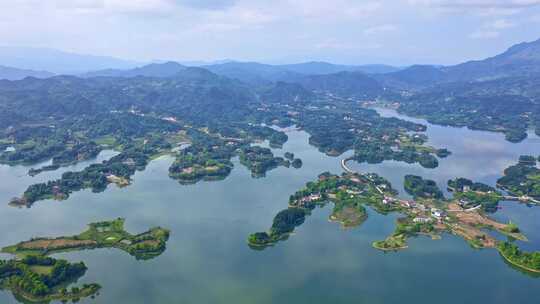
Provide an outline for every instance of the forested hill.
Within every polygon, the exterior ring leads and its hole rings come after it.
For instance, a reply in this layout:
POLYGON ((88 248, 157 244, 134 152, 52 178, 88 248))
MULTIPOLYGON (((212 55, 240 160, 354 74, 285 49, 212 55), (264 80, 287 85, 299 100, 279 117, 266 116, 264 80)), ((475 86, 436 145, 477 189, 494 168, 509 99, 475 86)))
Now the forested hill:
POLYGON ((238 115, 245 115, 246 105, 256 100, 254 92, 240 82, 216 75, 206 70, 198 68, 187 68, 174 76, 166 78, 137 77, 131 78, 120 78, 102 77, 85 79, 71 76, 61 76, 44 79, 28 78, 18 81, 0 81, 0 128, 21 124, 42 123, 50 118, 57 120, 82 115, 91 115, 113 111, 127 111, 134 108, 142 112, 151 112, 156 111, 162 114, 173 113, 182 113, 185 119, 198 119, 202 116, 210 116, 217 120, 224 119, 232 119, 238 115))
POLYGON ((527 137, 527 130, 532 127, 538 135, 540 132, 540 40, 532 42, 515 45, 502 54, 480 61, 473 61, 449 67, 443 67, 435 71, 431 71, 434 75, 431 82, 427 82, 423 87, 417 83, 408 82, 410 88, 414 85, 413 94, 409 92, 409 96, 400 100, 400 111, 410 115, 422 116, 434 123, 457 126, 465 126, 475 129, 503 132, 509 141, 518 142, 527 137))
POLYGON ((5 66, 0 65, 0 79, 13 80, 19 80, 28 77, 45 78, 54 76, 54 74, 49 72, 43 71, 36 71, 32 70, 15 68, 11 67, 5 66))
POLYGON ((128 70, 116 69, 108 69, 84 73, 79 76, 87 78, 94 77, 126 77, 124 78, 141 76, 152 77, 172 77, 185 70, 187 67, 175 62, 166 62, 158 64, 156 63, 128 70))
POLYGON ((378 75, 374 75, 379 81, 391 87, 398 88, 424 88, 438 84, 456 82, 466 82, 473 81, 480 82, 503 78, 515 77, 534 76, 540 74, 540 40, 518 44, 511 47, 506 51, 497 55, 486 59, 467 62, 452 66, 441 66, 417 65, 395 72, 378 75))
POLYGON ((508 77, 520 77, 530 75, 536 75, 540 73, 540 39, 535 41, 521 43, 513 46, 503 53, 484 60, 472 61, 453 66, 443 68, 442 70, 449 75, 447 79, 452 81, 469 80, 481 80, 508 77))
POLYGON ((480 61, 474 61, 447 67, 418 65, 396 71, 388 67, 378 67, 390 73, 369 74, 361 71, 361 66, 347 66, 316 62, 281 66, 252 63, 231 62, 223 64, 202 67, 187 67, 174 62, 147 65, 129 70, 104 70, 83 75, 85 77, 59 76, 42 79, 30 77, 17 81, 0 80, 0 129, 23 124, 40 123, 82 115, 134 109, 147 113, 155 112, 161 115, 176 115, 180 113, 187 122, 194 123, 201 121, 230 121, 255 115, 259 104, 294 104, 319 99, 338 98, 351 101, 373 101, 399 103, 399 111, 410 115, 424 117, 435 123, 467 127, 505 133, 508 140, 517 142, 525 138, 527 129, 534 126, 540 134, 540 85, 540 41, 515 45, 502 54, 480 61))

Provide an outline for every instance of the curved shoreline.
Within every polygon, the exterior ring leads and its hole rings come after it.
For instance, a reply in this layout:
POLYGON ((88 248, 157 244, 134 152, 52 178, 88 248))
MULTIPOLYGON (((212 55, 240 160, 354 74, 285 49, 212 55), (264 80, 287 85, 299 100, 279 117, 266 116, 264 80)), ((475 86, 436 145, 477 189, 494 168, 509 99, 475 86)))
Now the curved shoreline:
POLYGON ((397 251, 405 249, 409 248, 408 247, 408 245, 402 246, 401 247, 385 248, 378 246, 376 243, 380 241, 375 241, 373 242, 372 243, 372 247, 378 250, 385 251, 383 252, 392 251, 397 251))
POLYGON ((499 250, 498 249, 499 254, 508 262, 513 265, 521 269, 534 273, 540 273, 540 270, 536 269, 529 268, 518 263, 510 259, 503 253, 499 250))
POLYGON ((64 295, 58 292, 53 294, 42 296, 35 296, 19 288, 13 288, 12 291, 13 293, 27 301, 34 303, 38 303, 54 301, 61 301, 59 302, 78 300, 98 295, 102 287, 98 284, 91 284, 88 286, 80 289, 79 293, 73 293, 64 295))

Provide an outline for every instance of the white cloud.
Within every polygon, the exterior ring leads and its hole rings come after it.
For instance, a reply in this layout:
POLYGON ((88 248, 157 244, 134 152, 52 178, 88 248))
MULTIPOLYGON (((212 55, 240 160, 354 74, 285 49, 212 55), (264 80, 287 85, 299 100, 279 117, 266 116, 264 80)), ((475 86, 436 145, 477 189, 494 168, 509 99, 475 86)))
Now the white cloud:
POLYGON ((21 12, 25 14, 33 14, 42 16, 51 15, 58 13, 67 14, 85 13, 98 14, 135 14, 139 15, 166 14, 170 14, 174 12, 174 8, 179 6, 169 0, 78 0, 50 0, 46 1, 40 0, 15 0, 9 3, 0 3, 0 9, 5 9, 11 11, 21 12))
POLYGON ((75 0, 71 1, 57 0, 50 1, 55 4, 58 8, 69 9, 92 9, 103 8, 104 6, 104 0, 75 0))
POLYGON ((252 8, 240 7, 233 7, 229 9, 217 11, 211 11, 201 14, 200 18, 206 21, 200 23, 193 28, 192 32, 224 32, 238 30, 259 29, 265 25, 277 20, 278 16, 272 13, 252 8))
POLYGON ((384 25, 376 26, 365 29, 363 32, 366 35, 374 35, 382 33, 391 32, 396 31, 398 27, 392 24, 386 24, 384 25))
POLYGON ((505 19, 498 19, 489 24, 488 24, 484 27, 489 28, 496 29, 500 30, 514 27, 517 25, 505 19))
POLYGON ((197 9, 211 10, 215 10, 227 8, 235 5, 236 0, 168 0, 169 2, 183 6, 189 7, 197 9))
POLYGON ((409 3, 426 5, 439 7, 456 8, 522 8, 540 5, 540 0, 410 0, 409 3))
POLYGON ((378 1, 372 1, 368 2, 362 1, 340 0, 329 1, 323 0, 286 0, 283 7, 291 13, 292 12, 297 15, 308 18, 322 18, 322 20, 331 19, 333 20, 343 18, 361 18, 370 16, 378 10, 382 8, 382 4, 378 1))
POLYGON ((45 0, 13 0, 8 4, 0 5, 0 7, 4 6, 14 8, 46 9, 51 10, 91 10, 109 12, 122 13, 151 14, 156 12, 163 13, 166 11, 171 12, 176 9, 185 8, 195 10, 219 10, 228 8, 234 6, 237 0, 144 0, 45 0))
POLYGON ((469 35, 470 38, 475 39, 492 39, 497 38, 500 36, 500 32, 491 30, 480 29, 473 32, 469 35))
POLYGON ((382 48, 382 45, 377 43, 364 43, 360 44, 340 41, 333 39, 329 39, 322 42, 315 44, 315 49, 319 49, 342 50, 340 51, 349 50, 369 50, 378 49, 382 48))
POLYGON ((531 17, 530 20, 531 22, 540 23, 540 15, 535 15, 531 17))
MULTIPOLYGON (((201 22, 190 30, 196 32, 212 32, 247 31, 260 29, 271 23, 284 22, 298 23, 303 22, 308 22, 313 25, 332 24, 343 22, 355 22, 361 19, 367 18, 381 8, 381 3, 373 1, 369 2, 359 2, 351 0, 334 0, 332 3, 324 0, 276 0, 271 6, 262 0, 237 0, 234 5, 220 10, 214 10, 202 12, 193 12, 200 16, 201 22)), ((380 29, 381 31, 389 30, 386 26, 380 29)))
POLYGON ((105 0, 105 7, 106 12, 113 13, 120 13, 129 14, 131 13, 148 15, 155 14, 165 14, 173 12, 174 7, 170 1, 166 0, 132 0, 128 1, 120 0, 105 0))
POLYGON ((540 6, 540 0, 408 0, 409 4, 430 7, 442 12, 467 13, 472 13, 481 16, 508 16, 517 14, 525 9, 540 6))
POLYGON ((512 16, 520 13, 523 10, 520 8, 485 8, 483 9, 477 9, 476 11, 477 15, 481 16, 482 17, 503 16, 512 16))
POLYGON ((469 38, 476 39, 491 39, 498 38, 503 30, 505 30, 516 26, 516 24, 505 19, 498 19, 491 22, 484 23, 481 28, 475 31, 469 35, 469 38))

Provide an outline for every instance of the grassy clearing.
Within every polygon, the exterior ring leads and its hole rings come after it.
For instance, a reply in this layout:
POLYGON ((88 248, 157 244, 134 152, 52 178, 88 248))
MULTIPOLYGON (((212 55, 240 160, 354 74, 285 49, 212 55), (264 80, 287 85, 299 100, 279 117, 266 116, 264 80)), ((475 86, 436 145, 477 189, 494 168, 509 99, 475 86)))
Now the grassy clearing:
POLYGON ((98 145, 109 146, 114 146, 116 145, 116 141, 115 137, 111 136, 103 136, 105 137, 101 137, 94 140, 98 145))
POLYGON ((30 266, 30 270, 35 273, 43 275, 49 275, 52 273, 53 267, 51 266, 44 266, 32 265, 34 266, 30 266))
POLYGON ((376 241, 372 243, 372 246, 377 249, 385 251, 390 251, 404 249, 408 247, 406 242, 407 238, 405 234, 396 234, 398 235, 393 235, 389 237, 382 241, 376 241))

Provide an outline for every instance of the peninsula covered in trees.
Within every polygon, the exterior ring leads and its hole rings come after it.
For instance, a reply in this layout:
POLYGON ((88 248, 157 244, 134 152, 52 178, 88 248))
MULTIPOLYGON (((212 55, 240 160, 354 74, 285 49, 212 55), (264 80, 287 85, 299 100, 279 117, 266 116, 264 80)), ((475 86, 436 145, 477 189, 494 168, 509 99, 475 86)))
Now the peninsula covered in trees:
POLYGON ((532 252, 526 252, 522 251, 514 244, 507 242, 501 242, 497 247, 500 253, 507 261, 516 266, 522 269, 536 273, 540 273, 540 251, 532 252))

